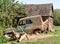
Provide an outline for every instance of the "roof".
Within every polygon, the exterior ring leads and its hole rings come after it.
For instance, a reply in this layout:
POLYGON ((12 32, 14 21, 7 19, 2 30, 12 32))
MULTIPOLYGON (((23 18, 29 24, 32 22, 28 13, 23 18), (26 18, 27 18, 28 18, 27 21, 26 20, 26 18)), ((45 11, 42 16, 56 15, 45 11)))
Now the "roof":
POLYGON ((48 16, 53 16, 53 4, 51 3, 49 4, 25 4, 24 6, 28 12, 29 15, 27 16, 35 15, 48 16))

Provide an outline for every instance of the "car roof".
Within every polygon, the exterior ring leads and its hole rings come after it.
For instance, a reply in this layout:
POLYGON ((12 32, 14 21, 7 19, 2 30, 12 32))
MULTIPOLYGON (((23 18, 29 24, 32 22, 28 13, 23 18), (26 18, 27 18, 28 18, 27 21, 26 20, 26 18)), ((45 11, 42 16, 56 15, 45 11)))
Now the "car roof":
POLYGON ((29 19, 37 18, 41 16, 42 15, 36 15, 34 16, 30 16, 23 18, 19 19, 19 21, 29 19))

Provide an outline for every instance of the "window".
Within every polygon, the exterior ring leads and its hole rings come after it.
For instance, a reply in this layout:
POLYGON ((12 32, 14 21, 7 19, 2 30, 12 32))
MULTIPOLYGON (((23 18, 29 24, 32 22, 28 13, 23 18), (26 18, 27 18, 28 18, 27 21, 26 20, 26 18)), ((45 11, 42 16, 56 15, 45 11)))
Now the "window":
POLYGON ((33 22, 29 19, 27 19, 26 22, 26 24, 31 24, 33 22))

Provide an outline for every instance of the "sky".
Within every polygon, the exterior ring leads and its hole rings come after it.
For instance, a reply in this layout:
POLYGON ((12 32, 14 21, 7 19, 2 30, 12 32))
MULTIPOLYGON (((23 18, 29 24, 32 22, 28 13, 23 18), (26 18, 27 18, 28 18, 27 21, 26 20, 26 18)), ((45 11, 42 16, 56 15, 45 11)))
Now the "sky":
POLYGON ((23 4, 44 4, 53 3, 53 8, 56 9, 60 9, 60 0, 18 0, 20 4, 21 1, 23 4))

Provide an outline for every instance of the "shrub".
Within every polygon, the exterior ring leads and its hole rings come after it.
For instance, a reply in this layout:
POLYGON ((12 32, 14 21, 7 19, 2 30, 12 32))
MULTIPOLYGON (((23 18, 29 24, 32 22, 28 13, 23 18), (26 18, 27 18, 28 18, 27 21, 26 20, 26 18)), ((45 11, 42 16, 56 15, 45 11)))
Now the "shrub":
POLYGON ((2 44, 6 42, 7 42, 7 38, 3 37, 5 36, 0 36, 0 44, 2 44))

